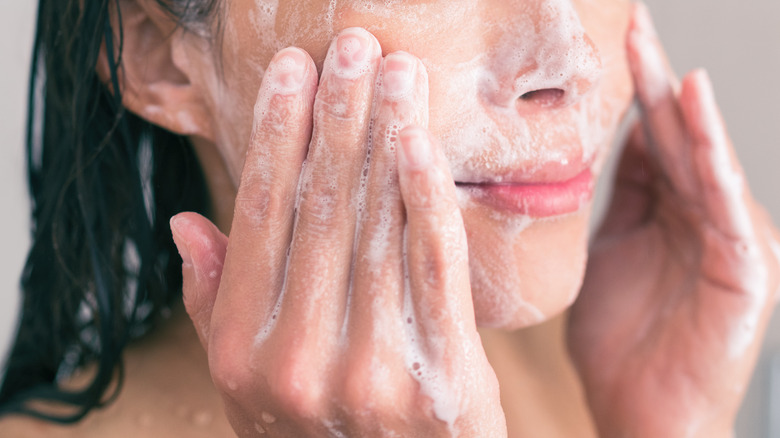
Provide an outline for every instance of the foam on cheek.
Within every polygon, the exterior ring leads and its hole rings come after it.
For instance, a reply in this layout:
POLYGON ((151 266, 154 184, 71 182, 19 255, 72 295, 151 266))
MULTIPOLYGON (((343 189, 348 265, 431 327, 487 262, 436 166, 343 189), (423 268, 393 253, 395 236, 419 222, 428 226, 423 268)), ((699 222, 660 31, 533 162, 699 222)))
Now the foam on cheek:
POLYGON ((273 31, 275 27, 279 3, 279 0, 255 0, 255 9, 249 9, 248 16, 250 22, 256 30, 256 34, 262 47, 269 47, 279 51, 282 48, 278 37, 275 31, 273 31))

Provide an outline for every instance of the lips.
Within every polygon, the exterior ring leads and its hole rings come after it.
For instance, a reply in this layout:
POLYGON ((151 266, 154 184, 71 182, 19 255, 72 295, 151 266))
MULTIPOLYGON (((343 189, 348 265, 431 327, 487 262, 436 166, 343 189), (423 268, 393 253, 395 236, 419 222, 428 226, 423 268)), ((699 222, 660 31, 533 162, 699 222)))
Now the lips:
POLYGON ((592 198, 594 185, 594 178, 589 166, 570 178, 551 181, 529 181, 528 178, 518 177, 512 182, 480 182, 456 182, 457 187, 465 191, 476 200, 491 207, 505 212, 525 215, 538 218, 557 216, 577 211, 592 198))

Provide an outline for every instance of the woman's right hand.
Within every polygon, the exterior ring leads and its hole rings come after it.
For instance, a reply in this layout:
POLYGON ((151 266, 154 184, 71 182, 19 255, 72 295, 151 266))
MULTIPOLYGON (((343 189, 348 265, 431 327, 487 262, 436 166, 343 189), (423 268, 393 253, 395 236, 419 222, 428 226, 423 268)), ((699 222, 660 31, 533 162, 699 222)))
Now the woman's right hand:
POLYGON ((225 402, 226 414, 240 437, 263 436, 507 436, 496 377, 487 360, 476 329, 469 282, 466 237, 446 159, 424 128, 427 122, 427 76, 421 62, 411 55, 396 52, 383 58, 377 40, 363 29, 345 29, 332 44, 318 85, 314 61, 300 49, 284 49, 274 57, 264 77, 256 104, 253 132, 243 170, 229 239, 206 219, 193 213, 177 214, 170 223, 183 260, 184 302, 209 358, 212 377, 225 402))

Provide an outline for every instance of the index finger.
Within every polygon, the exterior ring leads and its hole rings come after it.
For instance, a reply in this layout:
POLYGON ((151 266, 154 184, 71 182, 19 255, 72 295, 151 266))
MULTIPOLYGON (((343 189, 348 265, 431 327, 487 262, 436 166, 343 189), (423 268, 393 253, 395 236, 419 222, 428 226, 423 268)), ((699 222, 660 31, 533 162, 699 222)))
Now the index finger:
POLYGON ((687 135, 678 98, 679 82, 669 64, 651 20, 647 7, 640 3, 633 5, 633 16, 627 39, 627 54, 631 71, 642 113, 642 119, 650 145, 649 150, 661 166, 671 186, 685 195, 692 196, 697 192, 695 181, 688 170, 692 168, 692 158, 690 152, 686 149, 687 135))
POLYGON ((259 322, 266 320, 275 305, 283 281, 288 247, 291 238, 295 200, 298 181, 311 133, 311 117, 317 81, 316 67, 307 53, 297 48, 288 48, 278 52, 269 65, 262 82, 254 111, 253 129, 237 195, 222 280, 212 316, 212 338, 222 332, 229 332, 228 338, 236 340, 253 339, 259 322))

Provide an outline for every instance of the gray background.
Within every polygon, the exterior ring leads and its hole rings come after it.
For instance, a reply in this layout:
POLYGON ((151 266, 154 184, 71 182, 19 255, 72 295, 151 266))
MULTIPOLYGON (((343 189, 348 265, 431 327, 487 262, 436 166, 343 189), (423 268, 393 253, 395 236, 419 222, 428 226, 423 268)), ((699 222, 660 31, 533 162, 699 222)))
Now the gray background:
MULTIPOLYGON (((650 0, 650 7, 674 65, 680 74, 697 67, 706 67, 711 75, 733 139, 755 195, 770 211, 776 224, 780 223, 780 198, 776 194, 780 161, 780 0, 725 1, 707 0, 650 0)), ((0 137, 3 141, 0 153, 0 199, 7 208, 0 217, 0 354, 4 354, 13 331, 18 310, 18 280, 29 239, 27 218, 29 207, 23 174, 23 123, 29 50, 32 43, 35 1, 2 0, 0 7, 0 57, 3 73, 0 82, 0 137)), ((769 330, 765 347, 738 422, 738 437, 780 437, 780 315, 769 330), (777 372, 772 380, 773 357, 777 372)))

